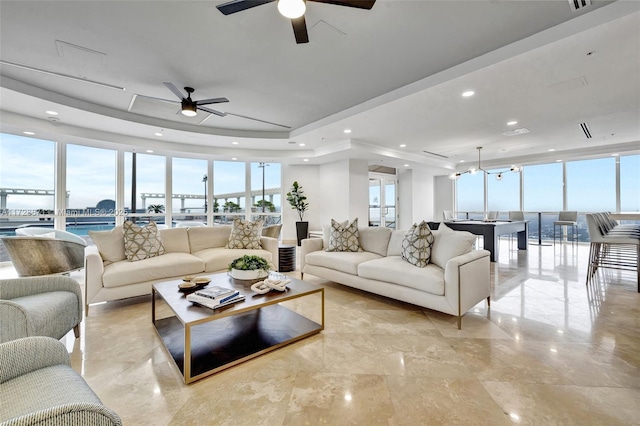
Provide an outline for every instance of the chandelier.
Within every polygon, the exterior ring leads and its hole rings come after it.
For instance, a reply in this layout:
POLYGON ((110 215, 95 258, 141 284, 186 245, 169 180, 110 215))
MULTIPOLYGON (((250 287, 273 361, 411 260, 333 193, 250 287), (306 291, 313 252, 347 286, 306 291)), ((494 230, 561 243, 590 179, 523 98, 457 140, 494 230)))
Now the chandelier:
POLYGON ((500 181, 503 177, 503 173, 511 171, 514 172, 520 172, 521 166, 513 165, 508 169, 500 171, 494 171, 490 172, 482 168, 481 163, 481 153, 482 147, 475 147, 478 151, 478 163, 477 167, 471 167, 467 170, 462 172, 456 172, 449 175, 450 179, 458 179, 462 175, 468 173, 475 174, 479 171, 483 172, 487 175, 496 174, 496 180, 500 181))

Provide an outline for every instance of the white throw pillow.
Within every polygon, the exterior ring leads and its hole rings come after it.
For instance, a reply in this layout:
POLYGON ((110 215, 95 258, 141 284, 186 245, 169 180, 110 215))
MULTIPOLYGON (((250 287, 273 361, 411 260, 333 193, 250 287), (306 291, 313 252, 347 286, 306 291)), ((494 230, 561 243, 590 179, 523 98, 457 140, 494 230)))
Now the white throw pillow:
POLYGON ((124 235, 122 226, 118 226, 108 231, 88 231, 88 235, 92 238, 99 251, 100 255, 104 261, 111 262, 115 262, 127 259, 126 258, 124 246, 124 235))
POLYGON ((365 251, 375 253, 381 256, 386 256, 390 238, 391 236, 391 229, 384 227, 361 227, 359 230, 359 235, 360 247, 365 251))
POLYGON ((406 230, 393 230, 391 234, 387 251, 387 256, 402 256, 402 243, 407 232, 406 230))
POLYGON ((431 262, 444 269, 447 263, 450 259, 472 251, 476 236, 466 231, 455 231, 441 223, 436 234, 434 231, 435 240, 431 250, 431 262))

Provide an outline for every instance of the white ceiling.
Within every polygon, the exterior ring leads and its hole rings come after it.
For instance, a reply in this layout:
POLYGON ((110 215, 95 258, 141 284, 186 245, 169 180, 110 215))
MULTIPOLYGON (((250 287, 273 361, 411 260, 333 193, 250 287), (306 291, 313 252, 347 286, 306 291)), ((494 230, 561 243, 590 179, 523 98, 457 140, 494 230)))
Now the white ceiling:
POLYGON ((483 146, 483 166, 533 162, 616 152, 640 152, 640 1, 596 2, 580 12, 571 11, 567 0, 378 1, 370 11, 309 2, 306 15, 310 44, 295 45, 291 24, 277 13, 275 2, 224 17, 216 8, 218 1, 0 1, 0 131, 19 134, 26 130, 36 131, 38 137, 101 145, 106 141, 132 148, 152 148, 157 152, 183 152, 217 158, 236 156, 254 159, 318 163, 352 156, 395 167, 461 167, 459 161, 477 161, 476 146, 483 146), (232 115, 222 118, 201 112, 193 119, 175 113, 180 104, 153 99, 177 100, 163 83, 195 87, 194 99, 226 96, 231 102, 212 106, 218 110, 289 126, 292 130, 232 115), (531 133, 504 137, 509 119, 519 121, 515 128, 526 127, 531 133), (73 77, 67 78, 9 65, 15 63, 73 77), (587 140, 579 125, 588 122, 593 138, 587 140), (88 84, 87 80, 120 86, 123 90, 88 84), (56 122, 49 121, 45 110, 59 111, 56 122), (469 99, 460 95, 469 88, 477 93, 469 99), (164 137, 153 136, 162 128, 164 137))

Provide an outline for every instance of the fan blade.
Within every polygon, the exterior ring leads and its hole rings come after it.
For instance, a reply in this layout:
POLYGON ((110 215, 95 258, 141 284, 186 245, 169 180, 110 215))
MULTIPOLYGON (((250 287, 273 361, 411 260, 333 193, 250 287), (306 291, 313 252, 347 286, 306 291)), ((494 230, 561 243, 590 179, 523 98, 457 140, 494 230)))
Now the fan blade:
POLYGON ((214 110, 209 108, 198 106, 197 105, 197 109, 222 117, 224 117, 228 114, 227 113, 214 110))
POLYGON ((164 85, 170 90, 180 99, 185 99, 185 97, 184 96, 176 86, 169 82, 163 82, 164 85))
POLYGON ((376 0, 307 0, 309 1, 313 1, 317 2, 343 6, 364 9, 370 10, 374 5, 376 0))
POLYGON ((234 113, 228 112, 225 114, 228 115, 237 117, 247 119, 277 126, 282 127, 287 129, 291 129, 291 127, 289 126, 283 125, 276 123, 259 119, 234 113))
POLYGON ((195 101, 196 105, 201 106, 199 105, 203 105, 221 103, 229 102, 230 101, 226 98, 222 97, 220 98, 216 98, 201 100, 195 101))
POLYGON ((302 16, 291 20, 296 41, 296 43, 300 44, 309 42, 308 34, 305 20, 304 15, 302 16))
POLYGON ((268 3, 275 1, 276 0, 234 0, 229 2, 216 6, 220 12, 226 15, 232 14, 238 12, 268 3))

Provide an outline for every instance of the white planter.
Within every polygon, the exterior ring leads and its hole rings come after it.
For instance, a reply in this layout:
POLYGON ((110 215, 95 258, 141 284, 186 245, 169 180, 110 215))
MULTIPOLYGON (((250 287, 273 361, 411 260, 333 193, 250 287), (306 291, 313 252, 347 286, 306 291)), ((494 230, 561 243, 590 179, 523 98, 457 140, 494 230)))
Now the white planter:
POLYGON ((243 270, 231 269, 231 275, 234 279, 243 280, 254 280, 267 277, 268 275, 268 271, 258 270, 243 270))

